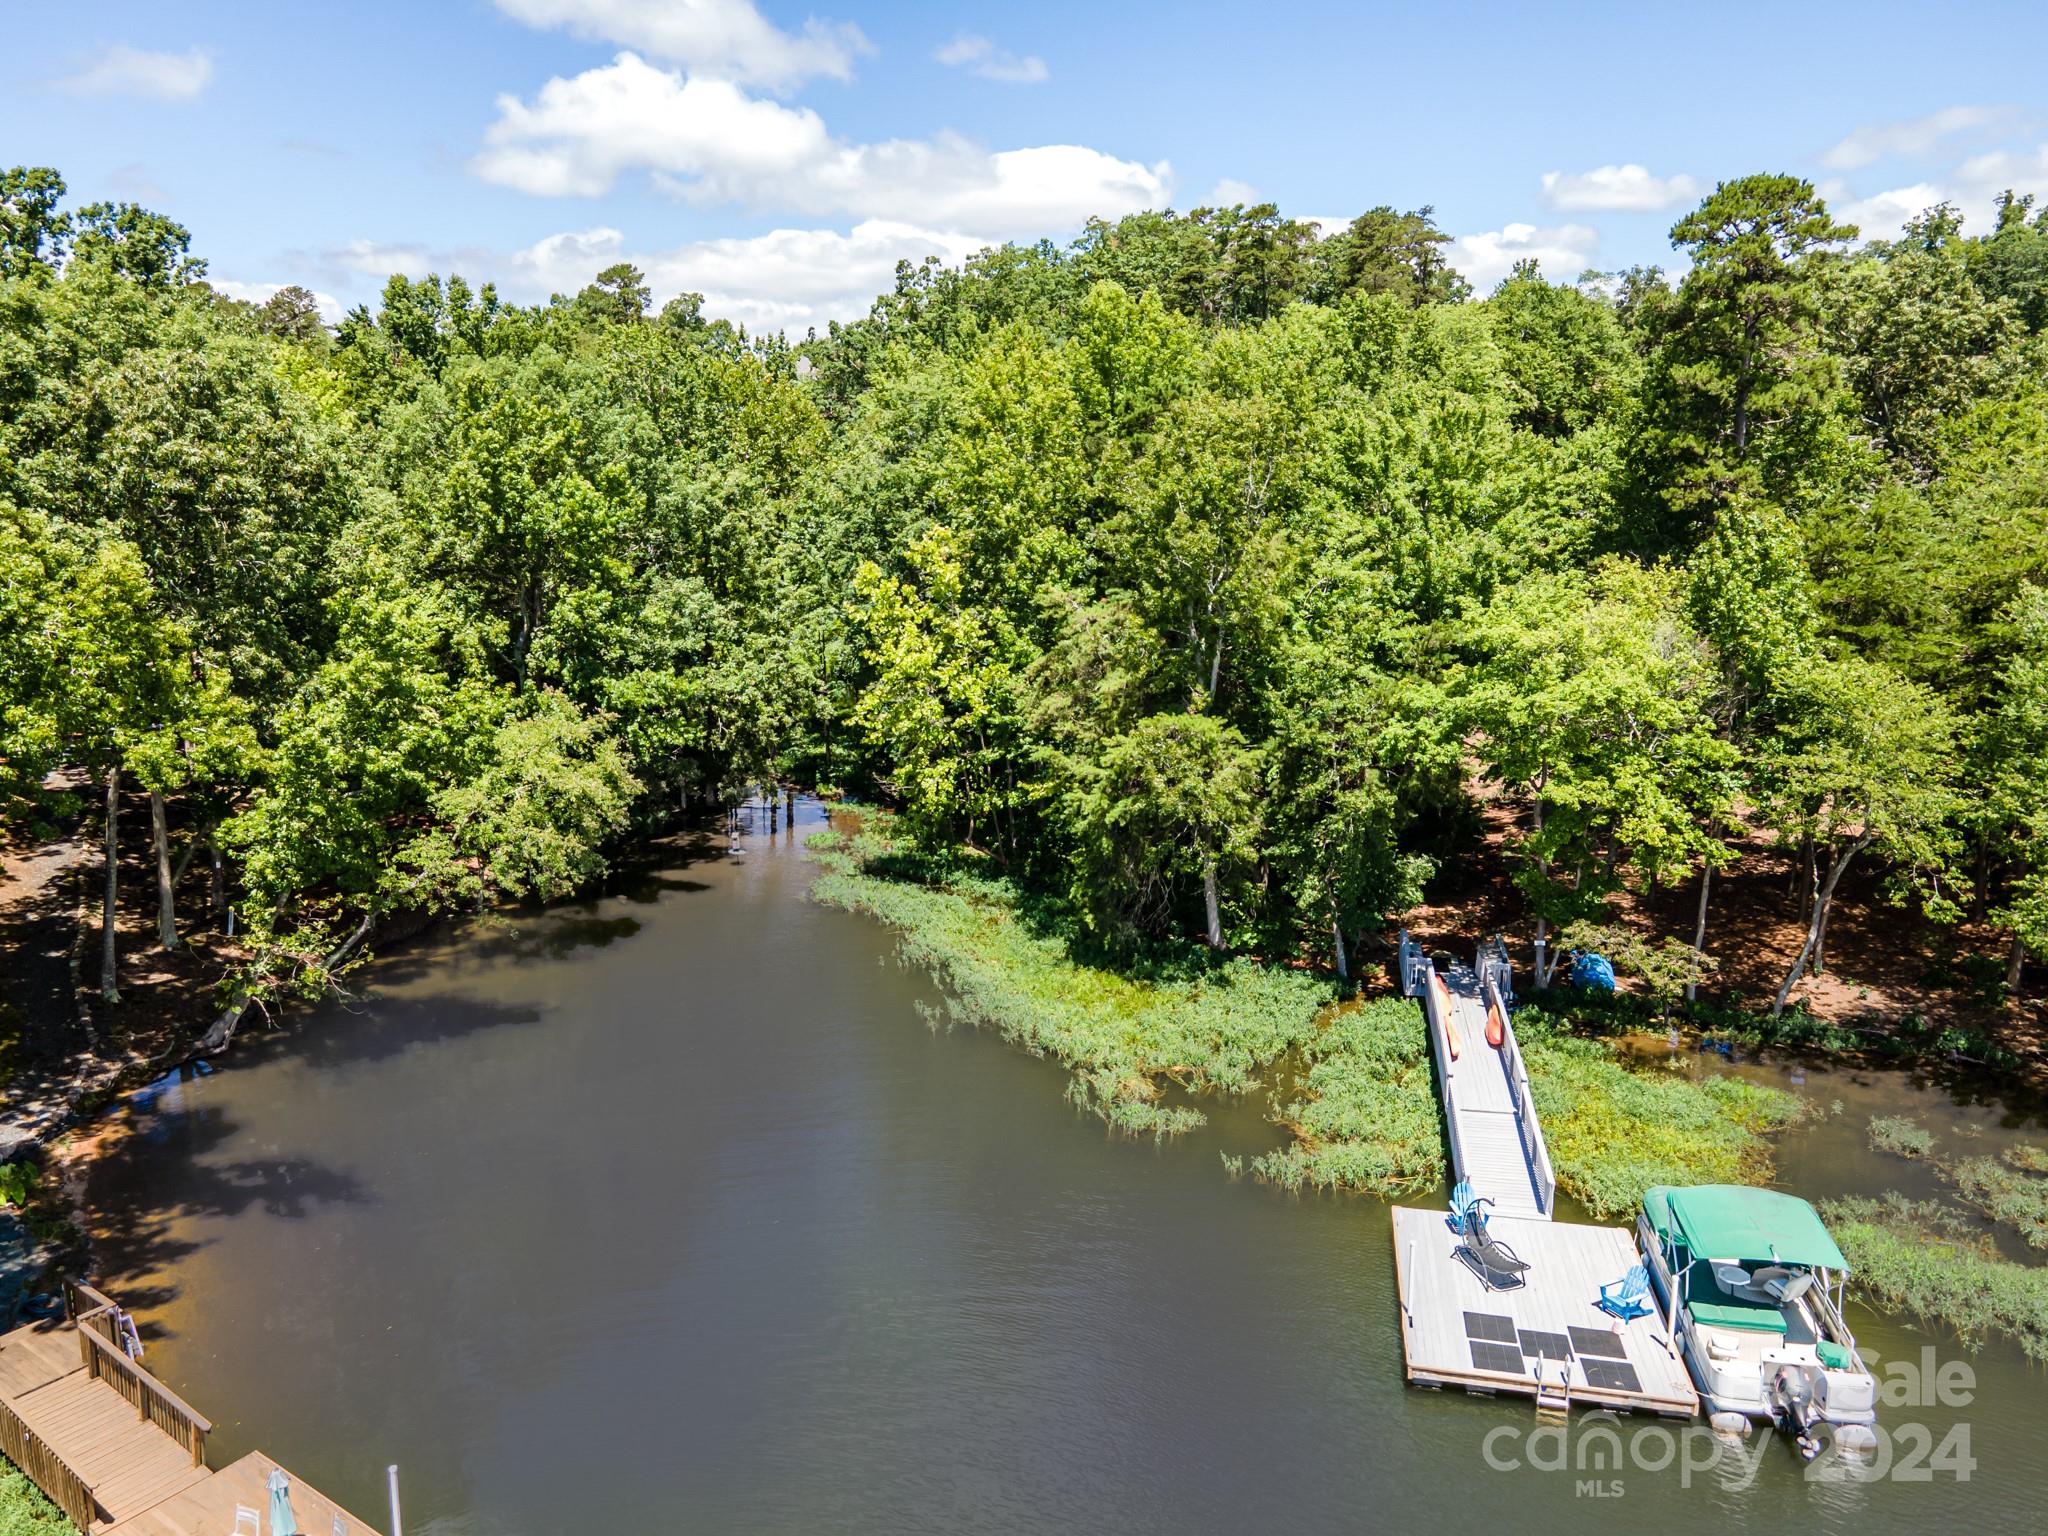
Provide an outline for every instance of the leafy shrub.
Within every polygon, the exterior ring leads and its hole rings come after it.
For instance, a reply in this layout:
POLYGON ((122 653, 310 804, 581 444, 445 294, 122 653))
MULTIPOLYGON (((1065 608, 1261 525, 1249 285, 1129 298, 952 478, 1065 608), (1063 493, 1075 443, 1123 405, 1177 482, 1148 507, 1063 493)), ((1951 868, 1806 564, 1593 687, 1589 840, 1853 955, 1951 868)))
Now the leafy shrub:
POLYGON ((0 1536, 72 1536, 74 1529, 61 1513, 21 1471, 8 1461, 0 1458, 0 1536))

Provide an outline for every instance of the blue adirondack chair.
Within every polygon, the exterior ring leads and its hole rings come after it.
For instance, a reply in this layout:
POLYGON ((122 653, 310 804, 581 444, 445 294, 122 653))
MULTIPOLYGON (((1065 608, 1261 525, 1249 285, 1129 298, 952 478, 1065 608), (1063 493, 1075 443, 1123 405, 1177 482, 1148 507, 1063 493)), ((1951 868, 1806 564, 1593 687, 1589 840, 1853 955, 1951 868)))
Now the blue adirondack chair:
POLYGON ((1623 1322, 1652 1314, 1653 1309, 1648 1300, 1650 1284, 1646 1268, 1639 1264, 1634 1266, 1619 1280, 1602 1285, 1595 1303, 1596 1307, 1623 1322))
POLYGON ((1476 1222, 1476 1231, 1484 1231, 1487 1216, 1479 1206, 1481 1202, 1469 1181, 1461 1179, 1453 1189, 1450 1199, 1450 1212, 1446 1223, 1454 1234, 1460 1236, 1471 1236, 1476 1222))

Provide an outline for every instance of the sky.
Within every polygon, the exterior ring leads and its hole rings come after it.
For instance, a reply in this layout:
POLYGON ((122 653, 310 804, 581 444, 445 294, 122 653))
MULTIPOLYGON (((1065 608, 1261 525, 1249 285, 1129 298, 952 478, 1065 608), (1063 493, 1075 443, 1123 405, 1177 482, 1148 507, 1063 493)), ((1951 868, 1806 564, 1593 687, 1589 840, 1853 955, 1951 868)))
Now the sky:
POLYGON ((523 303, 578 289, 607 264, 630 259, 647 273, 656 301, 696 290, 711 314, 791 335, 864 313, 902 258, 959 260, 989 243, 1073 238, 1089 216, 1265 200, 1333 229, 1367 207, 1430 208, 1455 241, 1451 258, 1483 294, 1525 255, 1556 280, 1643 263, 1674 266, 1668 228, 1718 181, 1761 170, 1805 176, 1869 238, 1946 198, 1980 231, 2005 187, 2048 197, 2048 90, 2040 83, 2048 4, 1808 1, 1703 6, 1410 3, 886 3, 869 0, 547 0, 351 0, 350 4, 0 0, 0 163, 56 166, 76 201, 137 200, 186 224, 217 288, 252 299, 292 282, 316 291, 328 316, 375 297, 390 273, 459 272, 523 303))

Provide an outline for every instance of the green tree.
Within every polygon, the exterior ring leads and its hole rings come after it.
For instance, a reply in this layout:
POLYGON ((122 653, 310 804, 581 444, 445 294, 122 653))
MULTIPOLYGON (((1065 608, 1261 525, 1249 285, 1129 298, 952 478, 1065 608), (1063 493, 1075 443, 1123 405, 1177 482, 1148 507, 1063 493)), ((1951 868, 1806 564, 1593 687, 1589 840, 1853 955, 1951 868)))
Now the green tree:
POLYGON ((1972 758, 1978 796, 1975 811, 1985 847, 1998 849, 2004 887, 1988 916, 2010 936, 2007 964, 2007 994, 2017 995, 2027 957, 2048 961, 2048 589, 2037 585, 2022 589, 2004 616, 2013 641, 1990 708, 1979 725, 1972 758))
POLYGON ((1791 176, 1758 175, 1720 184, 1699 208, 1673 225, 1671 236, 1692 262, 1672 301, 1660 307, 1647 391, 1644 450, 1653 464, 1654 492, 1686 519, 1746 491, 1761 490, 1779 501, 1795 500, 1812 485, 1833 485, 1840 479, 1842 446, 1830 433, 1839 410, 1837 366, 1820 342, 1824 269, 1833 253, 1857 232, 1835 222, 1811 185, 1791 176))
POLYGON ((1099 919, 1157 937, 1167 929, 1183 880, 1200 886, 1205 941, 1213 951, 1226 949, 1223 886, 1230 871, 1243 867, 1257 841, 1258 756, 1236 729, 1212 716, 1182 713, 1146 716, 1129 732, 1112 739, 1073 790, 1067 821, 1081 832, 1083 892, 1099 919))
POLYGON ((1902 884, 1919 890, 1930 911, 1949 911, 1937 879, 1951 873, 1956 850, 1953 820, 1957 812, 1955 723, 1942 698, 1880 665, 1851 657, 1810 662, 1788 690, 1787 720, 1760 752, 1756 775, 1771 821, 1783 838, 1815 849, 1817 879, 1803 942, 1773 1001, 1773 1017, 1782 1013, 1793 988, 1808 968, 1823 970, 1827 925, 1842 877, 1857 854, 1871 848, 1884 858, 1902 884))
POLYGON ((62 177, 53 168, 16 166, 0 171, 0 281, 51 275, 63 262, 71 232, 71 218, 58 210, 67 189, 62 177))
POLYGON ((96 202, 77 209, 70 217, 70 257, 77 262, 102 265, 145 288, 169 288, 197 282, 204 277, 208 263, 189 254, 190 232, 182 224, 133 203, 96 202))
POLYGON ((883 758, 888 785, 900 796, 911 830, 930 846, 957 835, 972 846, 978 830, 1011 831, 1006 814, 1017 802, 1017 681, 965 582, 962 543, 949 529, 934 525, 906 551, 907 579, 887 575, 871 561, 856 572, 854 614, 873 676, 854 708, 853 719, 883 758))
POLYGON ((1471 286, 1449 265, 1445 251, 1452 238, 1435 224, 1431 206, 1401 213, 1384 204, 1357 216, 1345 230, 1326 239, 1316 253, 1322 272, 1316 293, 1327 302, 1355 292, 1390 294, 1408 306, 1457 302, 1469 296, 1471 286))

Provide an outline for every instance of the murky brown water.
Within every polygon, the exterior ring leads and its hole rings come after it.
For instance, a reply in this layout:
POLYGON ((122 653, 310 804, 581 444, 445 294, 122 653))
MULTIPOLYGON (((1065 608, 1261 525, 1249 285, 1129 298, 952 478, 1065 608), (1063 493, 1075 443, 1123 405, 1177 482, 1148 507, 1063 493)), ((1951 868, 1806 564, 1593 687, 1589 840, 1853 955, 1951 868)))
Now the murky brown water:
MULTIPOLYGON (((753 835, 737 861, 718 843, 689 844, 609 898, 423 944, 381 964, 373 997, 242 1048, 222 1071, 161 1084, 132 1107, 137 1136, 97 1168, 91 1196, 108 1214, 107 1284, 138 1305, 154 1369, 217 1421, 217 1453, 257 1446, 381 1524, 384 1463, 399 1462, 412 1536, 577 1532, 1325 1532, 1423 1530, 1725 1532, 1766 1526, 1867 1535, 2038 1530, 2048 1494, 2043 1376, 2003 1345, 1980 1352, 1861 1316, 1864 1341, 1889 1358, 1932 1346, 1975 1371, 1972 1402, 1886 1412, 1941 1439, 1965 1424, 1974 1472, 1846 1485, 1803 1475, 1780 1442, 1752 1447, 1749 1473, 1654 1465, 1677 1444, 1657 1421, 1617 1472, 1572 1466, 1603 1443, 1583 1418, 1565 1443, 1537 1437, 1529 1406, 1402 1387, 1386 1207, 1370 1199, 1296 1199, 1225 1175, 1217 1156, 1272 1144, 1255 1108, 1218 1106, 1213 1128, 1173 1146, 1115 1139, 1064 1103, 1060 1071, 973 1032, 932 1033, 920 1016, 936 995, 875 924, 807 901, 808 865, 790 839, 753 835)), ((1818 1194, 1858 1186, 1857 1152, 1812 1140, 1788 1159, 1788 1183, 1818 1194)))

